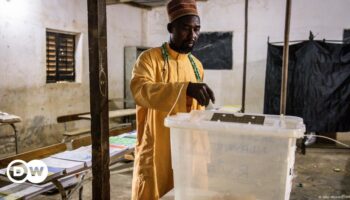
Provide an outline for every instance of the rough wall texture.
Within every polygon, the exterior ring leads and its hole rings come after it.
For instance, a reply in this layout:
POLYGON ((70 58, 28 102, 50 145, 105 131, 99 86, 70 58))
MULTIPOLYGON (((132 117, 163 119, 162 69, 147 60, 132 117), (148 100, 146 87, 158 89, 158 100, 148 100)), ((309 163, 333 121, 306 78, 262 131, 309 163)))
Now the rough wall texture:
MULTIPOLYGON (((64 128, 62 124, 57 124, 56 120, 57 116, 89 111, 89 97, 87 1, 83 0, 19 0, 15 1, 3 0, 0 5, 0 110, 18 115, 24 120, 17 124, 19 130, 18 139, 20 152, 56 143, 61 141, 64 128), (45 33, 47 28, 64 31, 73 32, 79 34, 78 49, 80 55, 77 60, 77 83, 45 84, 46 62, 45 33)), ((107 6, 108 63, 109 73, 109 98, 118 98, 123 97, 123 84, 124 46, 158 46, 169 39, 166 27, 168 20, 164 6, 149 11, 124 5, 107 6)), ((199 2, 198 6, 202 22, 202 31, 233 31, 233 70, 224 71, 206 70, 205 81, 215 90, 218 105, 232 105, 241 104, 244 26, 244 0, 211 0, 206 2, 199 2)), ((250 0, 249 13, 247 92, 246 107, 248 112, 262 112, 263 103, 267 42, 267 37, 270 36, 270 41, 283 41, 285 1, 267 0, 250 0)), ((293 5, 291 27, 291 40, 307 39, 309 30, 313 31, 319 39, 342 39, 343 28, 350 29, 350 12, 347 11, 350 6, 350 0, 340 0, 336 1, 328 0, 321 1, 317 0, 294 0, 293 5)), ((0 157, 14 153, 13 138, 6 136, 12 134, 12 129, 5 126, 0 126, 0 157)), ((73 128, 89 126, 88 120, 69 125, 73 128)))
MULTIPOLYGON (((64 131, 64 124, 57 124, 56 120, 58 116, 89 111, 89 81, 87 1, 81 0, 72 1, 68 0, 20 0, 18 1, 0 1, 0 92, 0 111, 11 113, 22 117, 22 122, 16 124, 19 131, 18 136, 18 142, 19 152, 41 147, 60 142, 64 131), (46 84, 46 29, 52 29, 61 31, 72 32, 78 34, 76 65, 77 79, 75 83, 46 84)), ((123 5, 107 6, 108 57, 110 98, 123 98, 123 48, 127 45, 140 45, 142 28, 141 22, 143 13, 141 9, 123 5)), ((13 154, 15 150, 13 134, 13 130, 8 126, 0 126, 0 157, 13 154)), ((70 129, 90 126, 90 121, 80 121, 68 124, 70 129)), ((117 108, 121 105, 113 105, 117 108)))
MULTIPOLYGON (((61 140, 63 131, 63 125, 58 125, 56 121, 57 116, 78 112, 82 112, 88 109, 88 102, 89 98, 87 78, 88 73, 87 40, 87 8, 86 1, 71 1, 67 0, 61 1, 57 0, 47 1, 32 0, 26 1, 0 1, 0 60, 2 61, 0 65, 1 72, 0 77, 0 110, 20 116, 23 121, 17 125, 19 131, 18 136, 18 143, 19 151, 21 152, 59 142, 61 140), (46 84, 46 29, 52 29, 80 34, 79 46, 81 49, 81 54, 78 61, 77 72, 79 72, 76 83, 46 84), (86 48, 81 48, 83 44, 86 48)), ((0 129, 0 135, 12 134, 12 130, 2 126, 0 129)), ((0 152, 0 156, 13 153, 12 149, 8 148, 0 152)), ((2 138, 0 143, 8 145, 10 141, 2 138)))

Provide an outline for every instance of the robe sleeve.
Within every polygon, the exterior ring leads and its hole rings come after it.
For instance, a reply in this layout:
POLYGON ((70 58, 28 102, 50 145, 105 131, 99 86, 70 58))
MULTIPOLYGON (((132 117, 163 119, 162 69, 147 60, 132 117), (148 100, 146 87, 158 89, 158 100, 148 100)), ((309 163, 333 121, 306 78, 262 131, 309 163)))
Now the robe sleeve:
POLYGON ((176 104, 172 113, 181 112, 186 112, 186 93, 188 85, 188 82, 173 82, 169 83, 157 82, 157 76, 161 76, 157 72, 155 64, 152 62, 150 54, 147 52, 143 52, 140 56, 136 62, 133 71, 130 86, 131 91, 135 100, 136 104, 150 109, 154 109, 166 112, 169 112, 175 103, 179 94, 179 98, 176 104))

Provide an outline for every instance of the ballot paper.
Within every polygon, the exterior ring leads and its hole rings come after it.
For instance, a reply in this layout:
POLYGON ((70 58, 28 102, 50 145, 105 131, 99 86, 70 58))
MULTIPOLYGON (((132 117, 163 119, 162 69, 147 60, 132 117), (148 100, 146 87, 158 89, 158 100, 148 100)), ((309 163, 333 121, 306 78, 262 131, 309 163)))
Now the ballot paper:
MULTIPOLYGON (((50 190, 55 188, 55 186, 50 182, 42 185, 38 185, 27 183, 13 183, 0 188, 0 199, 3 200, 26 199, 29 199, 34 197, 42 193, 50 190)), ((70 176, 69 176, 62 178, 58 179, 58 180, 62 185, 65 188, 74 185, 78 183, 78 178, 74 175, 70 176)))
POLYGON ((118 136, 110 137, 109 140, 110 144, 121 145, 122 145, 126 146, 130 148, 134 148, 136 144, 136 138, 128 137, 124 135, 123 137, 118 136))
POLYGON ((82 162, 84 163, 86 167, 91 167, 92 163, 92 154, 91 145, 87 146, 84 146, 74 150, 70 151, 66 151, 56 154, 55 154, 50 157, 54 158, 66 160, 82 162))
POLYGON ((123 138, 130 138, 137 139, 137 132, 138 131, 134 130, 132 131, 118 135, 119 136, 113 136, 109 138, 112 138, 116 137, 123 138))
POLYGON ((110 157, 115 156, 122 153, 127 150, 128 150, 128 146, 121 145, 115 144, 111 144, 109 145, 110 147, 109 151, 110 157))
POLYGON ((23 198, 34 194, 39 192, 43 190, 43 188, 42 187, 38 187, 34 185, 25 183, 14 183, 0 188, 0 199, 8 200, 17 199, 23 198))
MULTIPOLYGON (((48 174, 46 180, 48 179, 52 179, 53 178, 64 174, 65 173, 65 169, 60 167, 50 166, 48 166, 48 174)), ((26 170, 24 170, 23 178, 25 177, 28 172, 26 169, 26 167, 24 165, 20 164, 21 165, 16 165, 16 167, 20 167, 26 170)), ((3 169, 1 169, 0 172, 1 175, 7 175, 7 168, 3 169)), ((14 173, 14 169, 12 166, 9 170, 9 173, 12 174, 14 173)))
POLYGON ((63 159, 59 159, 54 157, 48 157, 41 160, 48 166, 49 170, 50 168, 52 169, 56 168, 57 169, 62 169, 64 173, 68 173, 84 168, 84 162, 79 161, 75 161, 63 159))

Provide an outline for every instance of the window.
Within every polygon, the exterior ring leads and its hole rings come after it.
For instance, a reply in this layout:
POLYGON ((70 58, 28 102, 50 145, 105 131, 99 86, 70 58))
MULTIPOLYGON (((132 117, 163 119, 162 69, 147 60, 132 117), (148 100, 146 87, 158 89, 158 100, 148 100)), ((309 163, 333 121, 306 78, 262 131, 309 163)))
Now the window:
POLYGON ((46 37, 47 55, 47 76, 46 83, 54 83, 63 81, 74 82, 75 80, 75 35, 52 32, 47 31, 46 37))
POLYGON ((343 35, 343 39, 344 43, 348 43, 346 44, 350 43, 350 29, 345 29, 343 35))

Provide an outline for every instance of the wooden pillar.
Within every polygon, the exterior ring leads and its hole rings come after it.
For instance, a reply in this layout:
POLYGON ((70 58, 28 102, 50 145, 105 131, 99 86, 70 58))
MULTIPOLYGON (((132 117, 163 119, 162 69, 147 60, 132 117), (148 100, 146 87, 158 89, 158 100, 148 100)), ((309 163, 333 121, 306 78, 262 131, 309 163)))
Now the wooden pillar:
POLYGON ((91 123, 92 155, 92 173, 93 177, 92 182, 92 195, 94 200, 110 200, 110 190, 109 155, 109 138, 108 95, 108 82, 107 59, 107 44, 106 21, 106 4, 105 0, 88 0, 88 28, 89 50, 89 60, 90 82, 90 99, 91 123))
POLYGON ((242 94, 242 103, 241 112, 244 113, 245 111, 245 105, 246 87, 246 80, 247 62, 247 51, 248 33, 248 0, 245 0, 245 23, 244 40, 244 50, 243 67, 243 77, 242 94))
POLYGON ((286 110, 287 92, 288 74, 288 70, 289 50, 289 36, 290 28, 291 8, 291 0, 286 0, 286 9, 285 24, 284 41, 282 70, 281 92, 280 105, 280 114, 286 114, 286 110))

